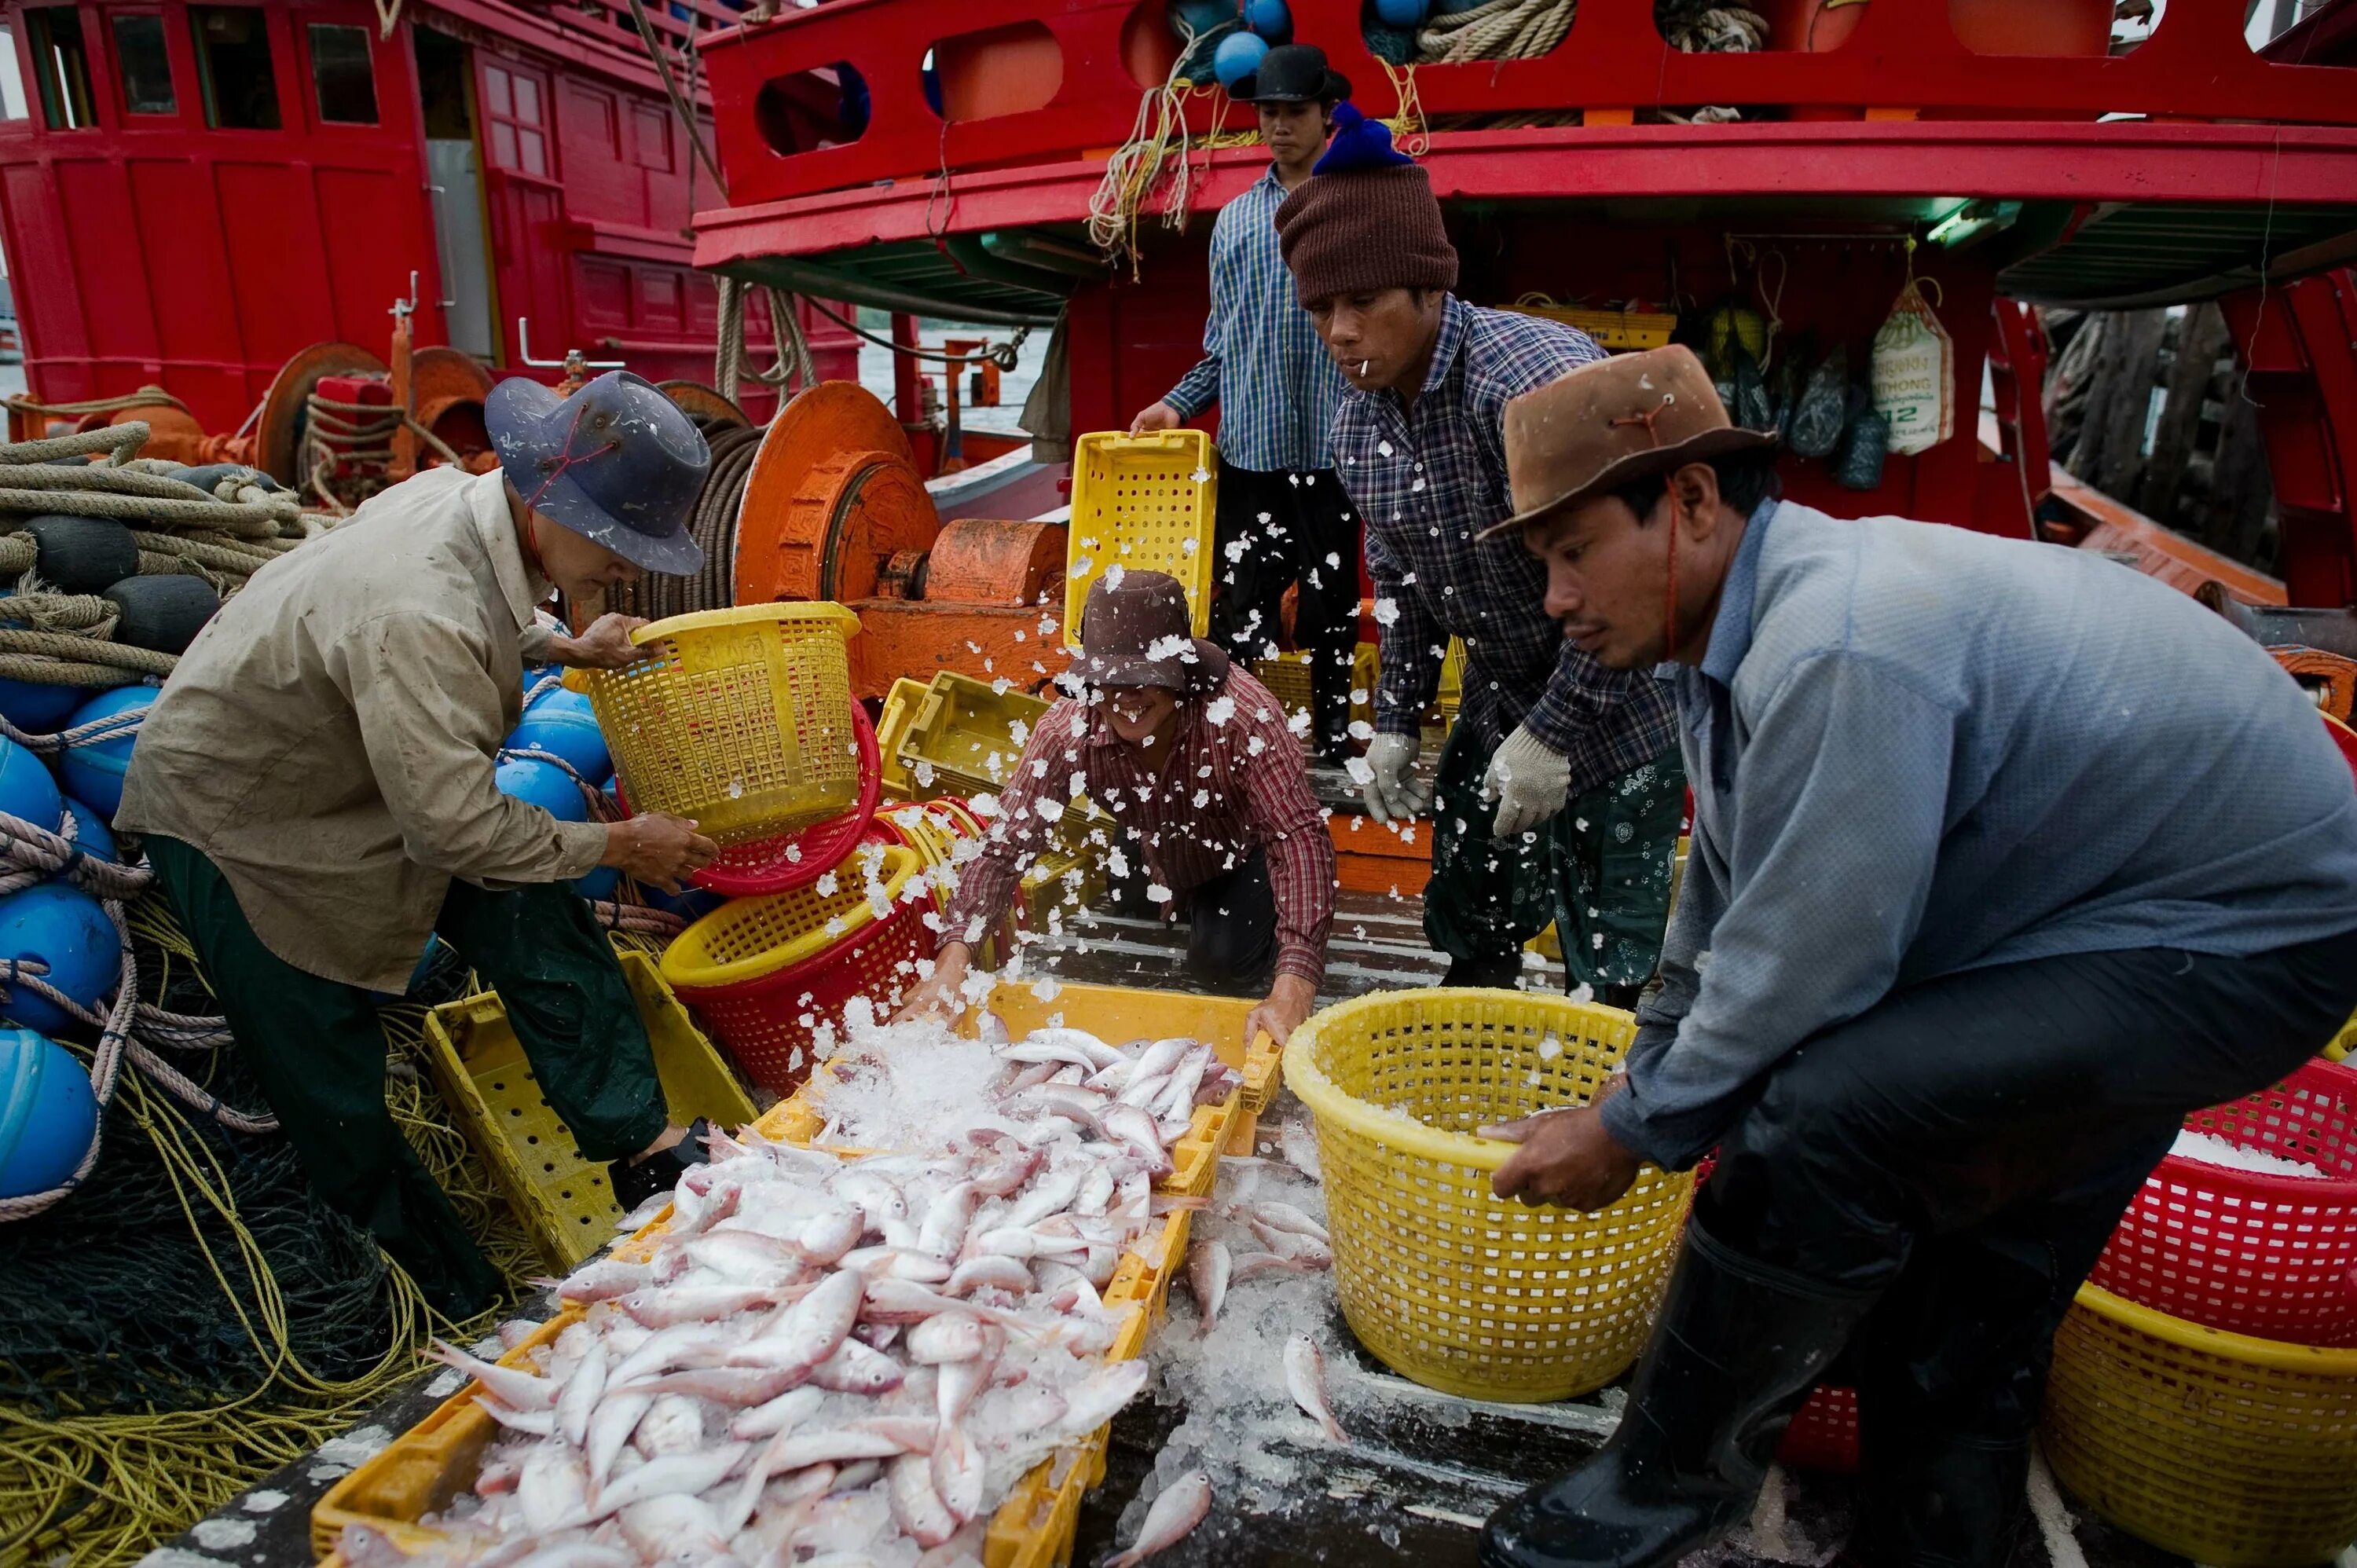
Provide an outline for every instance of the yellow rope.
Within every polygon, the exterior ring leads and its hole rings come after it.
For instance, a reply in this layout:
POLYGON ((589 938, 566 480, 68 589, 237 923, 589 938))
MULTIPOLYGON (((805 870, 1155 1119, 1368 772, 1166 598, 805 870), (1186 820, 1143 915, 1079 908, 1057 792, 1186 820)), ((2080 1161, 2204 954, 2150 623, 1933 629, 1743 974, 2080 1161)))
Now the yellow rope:
POLYGON ((1378 63, 1382 66, 1394 89, 1397 106, 1394 116, 1387 122, 1394 133, 1396 146, 1410 156, 1422 156, 1429 149, 1429 134, 1415 79, 1415 65, 1411 63, 1402 69, 1378 56, 1378 63))
MULTIPOLYGON (((242 1330, 268 1369, 260 1384, 242 1397, 209 1409, 156 1413, 47 1417, 0 1404, 0 1564, 37 1562, 66 1568, 119 1568, 342 1431, 420 1368, 419 1352, 431 1335, 467 1341, 488 1328, 490 1316, 457 1325, 440 1318, 397 1266, 390 1271, 392 1332, 386 1353, 366 1373, 340 1382, 313 1373, 288 1347, 285 1302, 257 1243, 238 1218, 219 1158, 176 1103, 127 1072, 117 1101, 162 1155, 174 1194, 242 1330), (233 1256, 215 1255, 197 1220, 206 1208, 222 1219, 235 1240, 233 1256)), ((545 1266, 421 1072, 424 1008, 409 1004, 385 1010, 384 1028, 394 1069, 386 1087, 392 1114, 515 1294, 545 1266)), ((168 983, 174 962, 194 962, 194 950, 156 899, 133 906, 130 924, 159 950, 159 982, 168 983)))

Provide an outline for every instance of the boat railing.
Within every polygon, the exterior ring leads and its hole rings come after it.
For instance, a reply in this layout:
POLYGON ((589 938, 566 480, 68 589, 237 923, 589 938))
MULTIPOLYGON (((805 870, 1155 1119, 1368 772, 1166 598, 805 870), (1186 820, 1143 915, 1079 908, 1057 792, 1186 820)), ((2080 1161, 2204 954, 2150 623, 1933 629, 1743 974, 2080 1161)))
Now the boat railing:
MULTIPOLYGON (((1498 125, 1626 126, 1658 111, 1733 106, 1747 122, 1831 120, 1903 122, 1947 119, 2089 123, 2106 117, 2357 126, 2357 76, 2347 67, 2287 63, 2256 53, 2245 38, 2244 0, 2172 0, 2148 36, 2131 44, 2114 40, 2111 0, 1761 0, 1771 23, 1766 47, 1755 52, 1682 53, 1656 30, 1653 0, 1581 0, 1563 41, 1539 57, 1394 68, 1374 57, 1361 23, 1361 0, 1292 0, 1293 36, 1320 44, 1369 113, 1394 116, 1405 97, 1437 135, 1498 125)), ((1130 139, 1145 93, 1166 83, 1181 47, 1162 0, 836 0, 705 38, 719 149, 734 204, 753 204, 888 181, 1103 156, 1130 139)), ((1250 112, 1213 90, 1175 95, 1190 135, 1251 129, 1250 112)), ((1665 134, 1707 141, 1716 125, 1663 126, 1665 134)), ((1806 135, 1795 135, 1795 157, 1809 156, 1806 135)))

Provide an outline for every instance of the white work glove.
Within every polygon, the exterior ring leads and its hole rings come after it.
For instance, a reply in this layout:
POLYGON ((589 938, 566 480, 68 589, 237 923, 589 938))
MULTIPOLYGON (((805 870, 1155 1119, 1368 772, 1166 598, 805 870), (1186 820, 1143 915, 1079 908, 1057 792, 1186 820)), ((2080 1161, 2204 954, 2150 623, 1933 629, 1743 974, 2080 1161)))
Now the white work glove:
POLYGON ((1490 762, 1480 790, 1484 800, 1497 800, 1501 805, 1492 829, 1495 838, 1514 838, 1563 810, 1568 798, 1571 772, 1569 760, 1534 736, 1526 726, 1518 727, 1500 745, 1490 762))
POLYGON ((1417 736, 1386 733, 1378 735, 1371 744, 1361 765, 1369 770, 1361 781, 1363 799, 1372 818, 1381 825, 1411 822, 1430 805, 1431 790, 1410 776, 1421 746, 1417 736))

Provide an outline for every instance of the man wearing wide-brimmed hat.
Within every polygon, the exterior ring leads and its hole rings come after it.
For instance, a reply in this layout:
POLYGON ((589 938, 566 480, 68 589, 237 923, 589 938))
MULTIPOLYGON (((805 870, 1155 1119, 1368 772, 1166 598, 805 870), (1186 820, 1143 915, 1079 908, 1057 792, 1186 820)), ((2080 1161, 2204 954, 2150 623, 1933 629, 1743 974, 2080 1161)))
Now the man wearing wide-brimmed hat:
POLYGON ((1609 670, 1565 639, 1539 607, 1540 568, 1511 541, 1482 540, 1480 532, 1510 512, 1500 424, 1506 401, 1602 354, 1583 332, 1534 316, 1474 307, 1454 295, 1459 263, 1426 170, 1392 147, 1387 129, 1344 104, 1329 151, 1276 214, 1281 245, 1299 298, 1350 384, 1330 435, 1338 472, 1360 510, 1380 632, 1373 739, 1360 768, 1367 808, 1379 822, 1414 822, 1431 806, 1431 876, 1422 898, 1426 938, 1451 959, 1446 984, 1514 985, 1525 941, 1555 920, 1567 983, 1626 1006, 1654 972, 1684 795, 1668 697, 1648 672, 1609 670), (1466 647, 1459 710, 1441 752, 1434 789, 1412 772, 1451 636, 1466 647))
POLYGON ((1084 798, 1109 814, 1115 826, 1103 852, 1117 875, 1134 854, 1151 879, 1148 898, 1189 926, 1189 968, 1212 984, 1267 990, 1245 1026, 1245 1040, 1264 1028, 1281 1044, 1311 1010, 1322 979, 1334 906, 1336 854, 1282 704, 1212 641, 1193 638, 1183 588, 1168 575, 1114 569, 1092 585, 1081 625, 1082 654, 1062 680, 1074 693, 1055 703, 1032 732, 1002 794, 982 854, 965 865, 944 918, 934 968, 904 1006, 902 1016, 961 1008, 973 950, 1000 923, 1027 870, 1049 843, 1051 822, 1084 798))
POLYGON ((576 639, 538 626, 534 609, 557 588, 576 600, 645 571, 694 572, 702 557, 685 525, 709 461, 705 441, 671 400, 634 374, 603 375, 565 400, 522 378, 495 385, 484 413, 501 468, 481 476, 436 467, 382 492, 333 531, 264 567, 199 634, 144 722, 130 764, 118 825, 145 835, 146 853, 196 948, 239 1047, 322 1197, 371 1230, 441 1313, 461 1319, 488 1305, 500 1282, 386 1111, 380 999, 401 993, 436 932, 500 994, 544 1094, 589 1158, 605 1160, 626 1208, 701 1154, 669 1120, 643 1026, 607 940, 567 882, 603 865, 667 886, 716 853, 690 822, 652 813, 615 823, 565 822, 495 788, 497 751, 519 718, 523 662, 612 668, 637 658, 629 618, 605 616, 576 639))
POLYGON ((1488 1568, 1671 1564, 1745 1520, 1792 1412, 1841 1353, 1858 1394, 1864 1466, 1853 1563, 1997 1568, 2019 1526, 2029 1452, 2055 1329, 2124 1209, 2191 1110, 2265 1088, 2321 1047, 2357 1003, 2357 793, 2306 695, 2260 649, 2191 600, 2097 555, 1893 518, 1842 521, 1776 499, 1768 433, 1734 429, 1699 360, 1674 347, 1587 366, 1509 404, 1504 430, 1516 513, 1499 528, 1545 564, 1545 604, 1570 640, 1616 669, 1671 663, 1695 811, 1691 852, 1662 966, 1617 1093, 1490 1132, 1523 1144, 1494 1177, 1500 1196, 1596 1210, 1622 1195, 1643 1160, 1674 1170, 1718 1150, 1618 1434, 1592 1460, 1493 1515, 1480 1550, 1488 1568))
POLYGON ((1354 754, 1347 734, 1360 609, 1359 528, 1351 502, 1335 478, 1327 439, 1344 383, 1294 296, 1273 220, 1286 195, 1306 180, 1326 145, 1336 103, 1350 97, 1351 84, 1314 45, 1288 44, 1274 48, 1230 90, 1232 99, 1252 105, 1273 163, 1264 176, 1222 209, 1210 239, 1211 307, 1204 331, 1204 357, 1162 400, 1135 415, 1132 434, 1172 428, 1219 405, 1221 465, 1213 524, 1221 587, 1211 608, 1211 634, 1239 661, 1271 656, 1280 649, 1282 601, 1288 586, 1297 590, 1292 641, 1309 658, 1313 750, 1321 762, 1341 766, 1354 754))

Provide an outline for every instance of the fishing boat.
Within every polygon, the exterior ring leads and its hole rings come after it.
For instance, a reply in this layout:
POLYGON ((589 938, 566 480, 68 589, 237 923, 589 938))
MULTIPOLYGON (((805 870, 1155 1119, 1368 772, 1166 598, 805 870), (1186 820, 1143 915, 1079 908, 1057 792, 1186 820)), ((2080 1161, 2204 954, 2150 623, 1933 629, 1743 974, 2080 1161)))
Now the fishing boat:
MULTIPOLYGON (((1934 439, 1783 460, 1786 492, 1836 515, 1898 514, 2110 553, 2228 615, 2345 723, 2357 670, 2357 0, 2178 0, 2121 17, 2111 0, 1763 0, 1753 9, 1629 0, 1491 0, 1502 46, 1444 24, 1469 7, 1271 0, 851 0, 741 9, 724 0, 416 0, 9 4, 0 8, 0 214, 31 391, 12 411, 17 438, 138 418, 195 459, 252 462, 335 510, 419 465, 480 457, 479 399, 496 375, 565 382, 618 363, 664 384, 707 428, 716 459, 695 529, 724 570, 612 603, 657 616, 783 600, 834 600, 859 615, 848 673, 894 757, 1017 726, 1054 666, 1090 433, 1123 431, 1200 356, 1211 217, 1265 168, 1249 117, 1214 81, 1211 46, 1252 30, 1317 44, 1431 174, 1464 263, 1463 296, 1574 323, 1611 350, 1691 340, 1735 394, 1791 403, 1826 377, 1845 435, 1871 406, 1876 336, 1903 301, 1938 324, 1934 439), (2261 517, 2234 542, 2191 538, 2051 460, 2061 333, 2112 313, 2208 311, 2222 327, 2142 381, 2147 404, 2107 403, 2111 451, 2214 450, 2234 424, 2266 454, 2261 517), (1040 392, 1018 433, 966 426, 1021 351, 1040 392), (335 435, 373 418, 383 446, 335 435)), ((1331 1369, 1356 1426, 1351 1451, 1275 1444, 1251 1510, 1172 1548, 1164 1561, 1469 1563, 1477 1521, 1532 1474, 1572 1463, 1612 1426, 1613 1391, 1521 1407, 1439 1393, 1363 1355, 1331 1369)), ((269 1564, 312 1560, 314 1506, 385 1452, 416 1465, 450 1395, 408 1362, 346 1398, 280 1389, 304 1443, 249 1442, 214 1486, 130 1509, 90 1481, 145 1427, 0 1479, 0 1520, 27 1518, 26 1552, 129 1562, 147 1544, 269 1564)), ((1168 932, 1079 854, 1035 890, 1024 983, 1124 988, 1183 1007, 1168 932)), ((1415 918, 1428 844, 1374 828, 1334 796, 1343 888, 1329 998, 1438 977, 1415 918)), ((1102 1452, 1103 1483, 1049 1528, 994 1533, 990 1566, 1096 1558, 1134 1535, 1160 1450, 1194 1412, 1168 1405, 1125 1414, 1102 1452)), ((1776 1501, 1725 1562, 1821 1562, 1843 1530, 1855 1408, 1814 1403, 1776 1501)), ((2177 1561, 2050 1482, 2033 1500, 2050 1563, 2177 1561)), ((419 1007, 415 1038, 467 1055, 460 1027, 419 1007)), ((444 1175, 496 1208, 507 1194, 454 1156, 444 1175)), ((427 1083, 415 1123, 466 1145, 427 1083)), ((1534 991, 1560 973, 1532 954, 1534 991)))

